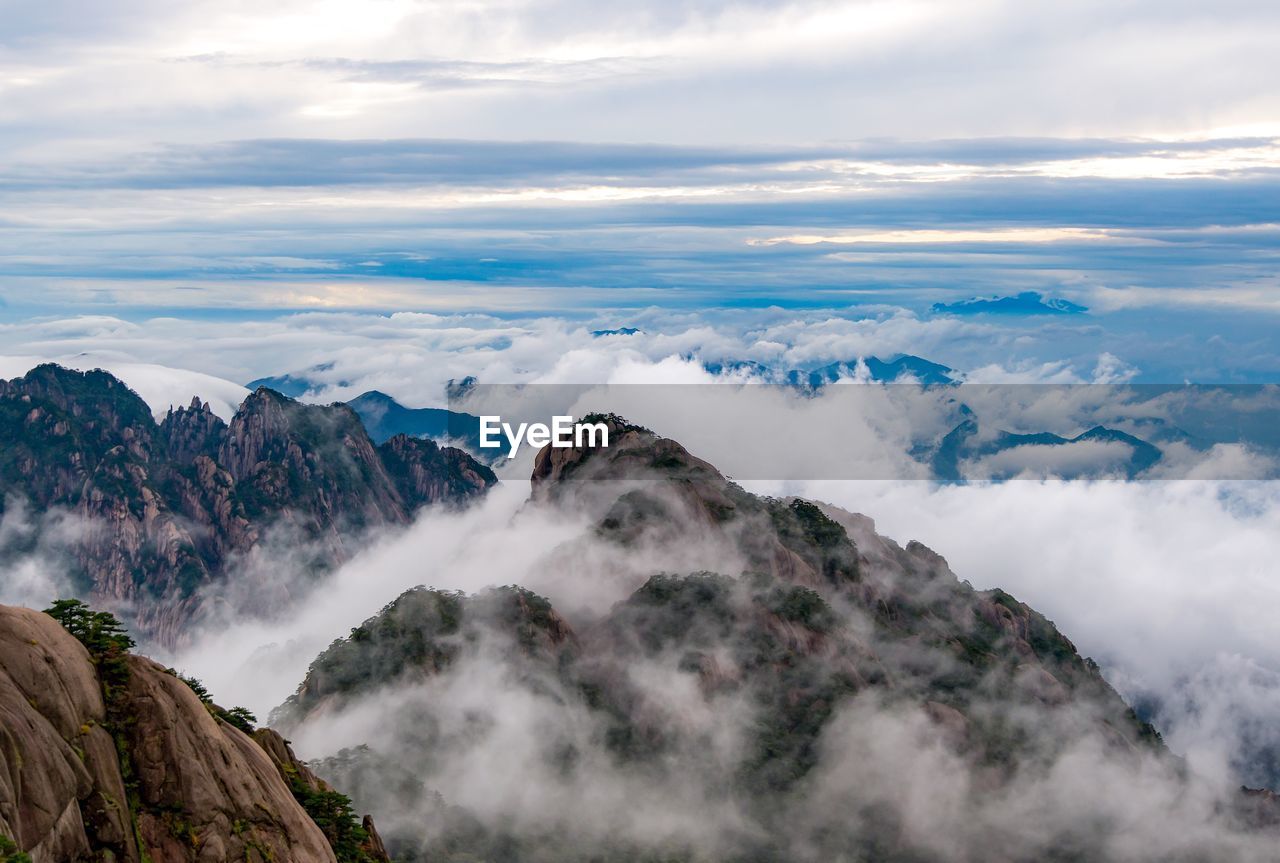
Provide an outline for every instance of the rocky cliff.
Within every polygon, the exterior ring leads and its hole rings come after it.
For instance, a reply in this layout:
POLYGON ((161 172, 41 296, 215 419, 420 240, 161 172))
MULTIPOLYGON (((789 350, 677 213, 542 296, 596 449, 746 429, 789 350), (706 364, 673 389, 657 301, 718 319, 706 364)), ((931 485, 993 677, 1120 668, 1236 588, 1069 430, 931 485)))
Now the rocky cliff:
POLYGON ((297 763, 286 742, 264 728, 251 736, 218 716, 221 710, 205 703, 186 681, 147 659, 120 651, 108 641, 102 651, 91 650, 47 614, 0 605, 0 833, 36 863, 72 863, 76 861, 293 861, 297 863, 387 860, 374 830, 335 832, 332 812, 314 803, 343 799, 297 763))
POLYGON ((381 819, 391 852, 408 861, 787 861, 1268 860, 1279 840, 1255 829, 1267 796, 1209 793, 1048 618, 1001 590, 976 590, 953 573, 944 558, 915 541, 902 545, 878 534, 871 518, 812 501, 750 495, 678 444, 615 417, 604 417, 612 429, 608 449, 543 449, 534 465, 532 507, 581 508, 596 515, 589 548, 553 555, 546 564, 572 569, 556 583, 602 579, 603 548, 640 560, 676 546, 714 548, 721 572, 653 573, 606 613, 564 617, 545 599, 513 585, 472 595, 420 588, 405 594, 323 653, 277 718, 298 735, 317 729, 348 746, 316 764, 381 819))
POLYGON ((79 372, 44 364, 18 380, 0 381, 0 437, 7 442, 0 454, 0 507, 24 506, 37 519, 51 512, 70 513, 66 568, 73 573, 75 593, 119 609, 143 635, 171 645, 181 641, 183 628, 201 609, 201 588, 219 581, 231 561, 250 555, 266 537, 275 536, 322 568, 346 558, 370 528, 407 524, 418 509, 430 504, 457 503, 482 493, 496 481, 492 472, 460 451, 398 437, 376 448, 350 407, 304 405, 264 388, 251 394, 228 425, 197 399, 156 423, 145 403, 119 381, 103 371, 79 372))

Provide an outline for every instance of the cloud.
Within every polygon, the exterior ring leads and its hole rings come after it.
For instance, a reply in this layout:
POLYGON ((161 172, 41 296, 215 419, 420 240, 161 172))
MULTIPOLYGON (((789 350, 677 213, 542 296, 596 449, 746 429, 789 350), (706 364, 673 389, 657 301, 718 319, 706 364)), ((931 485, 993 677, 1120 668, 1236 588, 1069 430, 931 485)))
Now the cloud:
POLYGON ((0 581, 0 603, 44 609, 53 599, 72 596, 79 592, 72 576, 74 547, 86 528, 84 521, 67 511, 32 512, 27 502, 20 498, 6 495, 0 502, 0 565, 6 574, 0 581))
MULTIPOLYGON (((884 176, 861 164, 817 158, 820 149, 679 147, 449 141, 276 141, 171 148, 157 155, 57 167, 19 166, 0 181, 7 231, 0 231, 0 299, 6 319, 95 311, 133 314, 215 309, 307 309, 527 311, 784 305, 789 307, 896 306, 919 312, 976 296, 1040 293, 1111 315, 1138 308, 1274 309, 1267 296, 1279 214, 1275 172, 1230 169, 1187 177, 1056 177, 1027 172, 967 170, 933 180, 927 163, 884 176)), ((1205 320, 1194 316, 1182 324, 1201 331, 1205 320)))
POLYGON ((0 355, 19 358, 2 369, 6 376, 20 375, 43 358, 87 366, 151 365, 194 371, 224 382, 193 380, 171 393, 144 394, 158 411, 196 395, 229 405, 240 399, 239 385, 260 378, 289 373, 312 381, 317 401, 347 400, 375 388, 411 407, 445 407, 445 383, 474 375, 483 383, 573 383, 611 380, 624 370, 630 380, 645 380, 661 362, 718 363, 753 361, 776 370, 808 369, 874 355, 883 359, 909 353, 962 371, 969 383, 1267 382, 1280 372, 1274 330, 1263 316, 1197 317, 1202 327, 1230 331, 1231 340, 1197 339, 1186 333, 1184 319, 1140 314, 1102 326, 1075 321, 1072 316, 992 317, 920 316, 901 309, 802 309, 760 308, 602 310, 580 319, 519 315, 339 312, 142 318, 133 322, 109 315, 47 318, 0 325, 0 355), (636 327, 643 331, 625 338, 594 338, 593 330, 636 327))
POLYGON ((12 168, 0 184, 11 189, 50 187, 167 189, 246 186, 273 187, 407 184, 459 186, 493 183, 505 186, 551 185, 564 182, 637 184, 660 177, 665 184, 674 179, 697 185, 724 179, 729 172, 753 168, 756 174, 795 173, 789 164, 841 157, 848 150, 838 147, 712 147, 630 144, 447 139, 403 139, 363 140, 302 138, 234 141, 192 146, 172 146, 129 156, 113 164, 28 165, 12 168))
POLYGON ((462 186, 490 183, 519 188, 571 182, 634 186, 699 186, 771 181, 798 183, 868 183, 910 179, 959 180, 984 178, 1010 180, 1011 169, 1024 177, 1102 177, 1113 180, 1201 178, 1274 168, 1280 146, 1274 138, 1185 140, 1131 139, 1023 139, 915 141, 853 141, 838 144, 753 146, 599 143, 545 140, 457 139, 364 139, 280 138, 169 145, 94 161, 64 159, 12 164, 0 178, 0 189, 78 188, 161 189, 220 187, 375 186, 394 184, 462 186))
POLYGON ((248 9, 201 0, 180 6, 130 1, 125 14, 108 18, 82 0, 64 0, 8 16, 9 50, 0 75, 23 122, 3 145, 32 152, 34 137, 65 150, 107 141, 134 150, 154 142, 205 137, 220 127, 239 137, 305 137, 345 131, 353 116, 376 137, 449 136, 651 141, 819 141, 870 135, 905 139, 1069 135, 1101 140, 1160 132, 1191 137, 1213 127, 1247 126, 1274 117, 1272 42, 1280 23, 1267 3, 1237 1, 1209 16, 1194 4, 1088 2, 1051 8, 1001 1, 983 4, 819 2, 584 4, 580 0, 489 2, 467 5, 380 4, 375 11, 349 0, 304 7, 294 0, 273 0, 248 9), (609 66, 644 68, 644 76, 608 74, 609 66))
MULTIPOLYGON (((1269 635, 1280 602, 1266 564, 1276 558, 1280 503, 1271 484, 1192 482, 1068 484, 1029 482, 937 488, 923 483, 782 483, 754 486, 775 493, 801 493, 875 515, 885 533, 900 540, 918 538, 947 556, 956 572, 979 587, 1002 586, 1054 619, 1085 653, 1097 658, 1117 685, 1158 719, 1173 748, 1227 788, 1232 760, 1245 777, 1267 776, 1256 755, 1268 745, 1280 658, 1269 635)), ((426 368, 438 380, 463 368, 528 380, 573 381, 587 374, 627 381, 692 380, 705 373, 684 351, 743 353, 773 362, 839 356, 857 348, 963 337, 990 342, 992 329, 964 320, 923 320, 907 316, 857 321, 826 315, 808 321, 784 312, 744 314, 716 327, 699 315, 652 311, 637 316, 642 332, 623 340, 593 338, 594 322, 435 315, 315 315, 231 325, 169 320, 158 330, 117 320, 48 321, 5 331, 3 337, 161 355, 181 356, 197 332, 206 344, 205 361, 226 366, 327 356, 334 366, 316 370, 336 397, 345 375, 352 386, 375 380, 393 381, 405 392, 426 392, 426 368)), ((264 712, 289 693, 316 652, 414 583, 474 591, 493 583, 522 582, 578 613, 600 613, 654 568, 688 570, 725 561, 718 549, 647 549, 618 557, 582 538, 583 525, 524 509, 523 461, 484 506, 464 514, 428 513, 408 532, 387 535, 311 591, 293 579, 288 554, 268 559, 223 598, 230 609, 260 608, 259 616, 235 614, 204 633, 191 652, 165 659, 204 680, 220 698, 264 712), (285 616, 261 607, 261 586, 297 591, 298 604, 285 616)), ((1086 747, 1073 752, 1044 783, 1032 781, 1003 803, 1025 818, 1012 826, 999 809, 977 813, 971 823, 1013 829, 1039 807, 1064 806, 1083 797, 1074 790, 1116 772, 1086 747)), ((908 813, 924 846, 949 836, 953 787, 908 783, 874 790, 908 813)), ((859 706, 837 728, 898 728, 901 760, 926 774, 938 753, 931 743, 909 746, 918 718, 871 706, 859 706)), ((1186 805, 1185 818, 1199 819, 1199 799, 1169 798, 1164 780, 1153 774, 1153 796, 1134 801, 1105 799, 1136 824, 1166 804, 1186 805)), ((730 435, 681 430, 698 455, 728 464, 745 443, 730 435)), ((697 786, 678 795, 621 785, 642 796, 655 820, 698 806, 697 786)), ((533 819, 585 790, 571 784, 539 801, 502 800, 503 812, 533 819)), ((444 689, 405 693, 408 706, 438 703, 429 697, 446 693, 469 705, 483 694, 454 679, 444 689)), ((505 753, 533 757, 535 740, 498 734, 493 748, 466 752, 494 760, 505 753)), ((356 718, 306 742, 314 755, 340 736, 354 743, 367 726, 356 718)), ((1039 420, 1088 406, 1059 400, 1036 406, 1039 420)), ((460 757, 451 788, 471 789, 479 778, 460 757)), ((826 789, 839 800, 870 802, 857 789, 836 785, 826 789)), ((855 741, 832 733, 835 752, 861 752, 855 741)), ((632 796, 621 793, 598 800, 606 815, 632 796)), ((28 520, 16 517, 4 536, 29 536, 28 520)), ((59 588, 23 578, 25 594, 59 588)), ((1095 355, 1077 374, 1114 365, 1095 355)), ((873 444, 849 427, 840 440, 873 444)), ((1068 388, 1087 401, 1101 387, 1068 388)), ((515 735, 517 713, 499 726, 515 735)), ((535 709, 513 695, 512 709, 535 709)), ((555 726, 553 710, 536 729, 555 726)), ((479 666, 472 680, 492 683, 479 666)))
POLYGON ((90 352, 67 356, 40 357, 26 356, 0 356, 0 380, 20 377, 37 365, 47 362, 55 362, 66 367, 81 370, 102 369, 111 373, 137 393, 150 408, 159 422, 171 408, 186 407, 195 396, 208 404, 215 414, 228 422, 250 391, 244 386, 200 372, 150 363, 128 362, 106 352, 97 354, 90 352))

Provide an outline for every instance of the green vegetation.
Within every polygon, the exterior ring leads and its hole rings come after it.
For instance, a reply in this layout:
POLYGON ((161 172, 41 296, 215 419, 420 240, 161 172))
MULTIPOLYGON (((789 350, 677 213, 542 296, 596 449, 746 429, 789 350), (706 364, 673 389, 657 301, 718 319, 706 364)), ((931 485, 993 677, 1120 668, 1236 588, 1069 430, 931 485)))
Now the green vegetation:
POLYGON ((830 606, 817 591, 801 586, 777 586, 768 592, 763 599, 766 608, 781 619, 800 624, 815 632, 826 633, 836 626, 838 618, 830 606))
POLYGON ((0 863, 32 863, 31 857, 26 853, 20 850, 18 846, 13 840, 6 836, 0 834, 0 863))
POLYGON ((808 501, 797 499, 792 501, 790 509, 803 528, 806 536, 821 548, 833 548, 848 540, 845 529, 822 513, 819 507, 808 501))
POLYGON ((206 706, 212 705, 213 701, 211 695, 201 681, 195 678, 187 676, 171 668, 165 670, 176 677, 188 686, 206 706))
POLYGON ((376 615, 350 631, 348 638, 335 640, 311 665, 302 687, 285 705, 286 714, 312 700, 336 693, 350 694, 375 688, 406 674, 435 674, 450 666, 464 650, 481 636, 481 629, 510 636, 525 654, 534 654, 560 640, 560 622, 555 618, 549 601, 535 593, 513 586, 492 589, 470 598, 459 592, 436 590, 420 586, 405 592, 376 615))
POLYGON ((110 375, 102 371, 78 372, 47 363, 33 369, 24 377, 0 390, 0 438, 7 443, 0 450, 0 496, 11 490, 31 499, 74 506, 89 489, 128 487, 127 468, 139 460, 137 453, 147 451, 156 426, 148 407, 138 396, 110 375), (66 482, 67 474, 79 481, 66 482))
POLYGON ((366 850, 369 836, 352 808, 351 801, 347 796, 328 788, 313 788, 295 772, 289 778, 290 790, 308 815, 320 828, 329 842, 339 863, 373 863, 373 859, 366 850))
POLYGON ((464 598, 462 594, 419 587, 407 592, 388 605, 375 617, 352 629, 348 638, 335 641, 310 666, 302 695, 318 697, 333 692, 353 692, 394 679, 410 668, 438 670, 451 663, 459 648, 455 635, 460 631, 464 598))
POLYGON ((58 599, 44 612, 56 620, 85 646, 98 669, 105 693, 109 697, 128 684, 127 653, 135 644, 122 623, 111 613, 95 611, 79 599, 58 599))
POLYGON ((44 612, 56 620, 85 646, 94 657, 113 651, 124 652, 136 645, 120 621, 109 612, 96 612, 79 599, 58 599, 44 612))
POLYGON ((611 425, 621 433, 636 432, 647 434, 652 434, 651 430, 643 426, 629 422, 619 415, 611 412, 591 412, 581 418, 577 422, 584 424, 594 424, 603 422, 611 425))
POLYGON ((238 706, 228 709, 221 708, 213 700, 212 696, 200 680, 184 675, 172 668, 167 668, 167 672, 175 676, 189 687, 197 696, 211 714, 244 732, 250 735, 254 732, 257 721, 256 716, 246 708, 238 706))
POLYGON ((478 608, 480 618, 488 624, 514 636, 518 645, 526 651, 532 651, 538 648, 544 637, 557 626, 553 609, 549 600, 529 590, 513 585, 508 585, 482 594, 474 600, 478 608))
MULTIPOLYGON (((832 711, 857 688, 846 670, 856 658, 849 656, 847 664, 837 661, 847 648, 826 640, 839 629, 840 619, 821 593, 806 587, 779 582, 760 572, 737 579, 720 574, 703 572, 684 576, 665 574, 653 576, 627 600, 615 607, 609 621, 611 641, 623 659, 631 649, 652 657, 670 657, 677 669, 698 675, 723 663, 734 670, 728 678, 706 680, 711 689, 745 690, 756 708, 755 721, 740 777, 741 787, 752 795, 782 792, 804 777, 817 761, 816 742, 832 711)), ((605 744, 619 759, 638 764, 651 762, 670 745, 665 733, 636 724, 626 694, 587 673, 578 680, 585 702, 611 716, 605 744)))
POLYGON ((108 612, 97 612, 78 599, 56 600, 45 612, 55 619, 84 645, 97 669, 106 713, 104 727, 112 736, 116 750, 135 836, 137 832, 137 814, 141 808, 139 789, 127 732, 136 720, 128 711, 125 695, 129 681, 128 651, 135 643, 118 619, 108 612))
POLYGON ((796 499, 788 502, 765 498, 764 502, 773 528, 782 544, 806 561, 829 581, 835 584, 860 580, 860 569, 857 550, 844 528, 824 514, 819 507, 807 501, 796 499))
POLYGON ((597 527, 596 534, 625 545, 631 542, 641 534, 645 528, 662 522, 672 516, 668 506, 656 496, 639 490, 629 490, 614 502, 597 527))
MULTIPOLYGON (((681 667, 685 670, 696 670, 700 663, 703 652, 731 640, 741 610, 734 579, 717 573, 702 572, 684 576, 661 574, 653 576, 627 600, 616 607, 610 621, 611 639, 621 652, 637 651, 652 657, 664 651, 676 651, 682 656, 681 667)), ((589 697, 595 697, 594 688, 588 683, 586 690, 589 697)))
POLYGON ((247 734, 252 734, 256 728, 257 717, 245 707, 236 706, 219 714, 225 721, 247 734))

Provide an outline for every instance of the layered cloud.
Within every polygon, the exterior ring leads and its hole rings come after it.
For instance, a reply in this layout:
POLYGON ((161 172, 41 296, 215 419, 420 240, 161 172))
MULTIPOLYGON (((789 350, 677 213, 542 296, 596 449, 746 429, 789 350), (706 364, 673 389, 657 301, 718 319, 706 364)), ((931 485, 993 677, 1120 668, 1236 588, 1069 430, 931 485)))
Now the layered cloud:
POLYGON ((1247 0, 1218 4, 1211 12, 1194 3, 1081 3, 1053 7, 996 0, 966 3, 803 0, 621 4, 488 0, 478 3, 356 2, 158 3, 130 0, 107 17, 93 3, 63 0, 6 14, 4 61, 0 76, 16 115, 61 143, 85 137, 72 129, 88 124, 102 143, 207 138, 210 128, 232 130, 233 137, 350 135, 351 122, 377 137, 440 136, 654 141, 813 140, 875 136, 918 137, 1027 134, 1167 134, 1275 120, 1273 43, 1280 24, 1272 4, 1247 0))
POLYGON ((898 304, 918 311, 971 296, 1037 291, 1100 311, 1202 307, 1275 312, 1270 258, 1279 224, 1274 43, 1280 20, 1269 4, 1238 0, 1207 15, 1194 4, 1089 2, 1058 8, 989 0, 961 4, 815 0, 620 4, 486 0, 480 3, 354 2, 237 4, 128 2, 110 17, 77 0, 7 14, 0 44, 0 314, 10 318, 85 309, 378 309, 526 311, 612 307, 898 304))
POLYGON ((1246 141, 954 141, 928 146, 886 143, 815 147, 690 147, 440 140, 259 140, 143 149, 129 156, 16 162, 0 172, 0 298, 6 318, 97 309, 324 309, 537 311, 584 308, 897 305, 923 313, 976 295, 1042 293, 1104 314, 1129 309, 1277 311, 1271 261, 1280 222, 1277 145, 1269 138, 1246 141))

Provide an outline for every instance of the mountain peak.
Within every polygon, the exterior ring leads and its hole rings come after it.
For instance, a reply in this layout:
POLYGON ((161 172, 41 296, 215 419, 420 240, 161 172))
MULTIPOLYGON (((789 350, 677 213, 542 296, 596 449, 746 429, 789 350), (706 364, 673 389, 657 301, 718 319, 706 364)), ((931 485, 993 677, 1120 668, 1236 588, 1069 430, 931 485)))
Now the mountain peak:
MULTIPOLYGON (((617 771, 643 779, 645 792, 660 799, 677 789, 697 788, 698 805, 741 814, 716 859, 802 859, 752 837, 782 837, 835 849, 868 848, 867 859, 917 859, 896 833, 867 844, 842 809, 825 821, 823 792, 840 740, 875 749, 882 737, 851 717, 909 730, 909 744, 937 755, 913 764, 925 771, 958 771, 984 793, 956 804, 975 807, 1019 788, 1027 770, 1039 771, 1086 748, 1143 776, 1142 765, 1177 766, 1161 742, 1048 618, 1001 590, 978 591, 958 579, 942 557, 915 541, 904 547, 876 533, 871 519, 801 498, 776 499, 749 494, 680 445, 613 414, 596 418, 610 427, 609 447, 542 449, 536 461, 530 507, 573 507, 590 520, 589 554, 569 549, 529 571, 562 589, 576 577, 614 584, 624 595, 606 608, 582 609, 566 619, 542 595, 512 587, 471 595, 421 588, 408 592, 320 655, 280 717, 304 735, 312 718, 328 731, 334 718, 393 686, 383 741, 324 760, 321 768, 350 787, 362 806, 409 804, 415 813, 432 812, 432 829, 400 822, 387 832, 390 850, 499 859, 503 847, 520 847, 532 859, 601 860, 654 859, 653 848, 555 821, 525 831, 446 799, 457 765, 493 757, 482 729, 507 728, 506 704, 536 718, 537 732, 511 736, 520 763, 552 765, 537 777, 549 794, 570 794, 617 771), (717 569, 666 569, 660 564, 702 550, 719 562, 717 569)), ((665 848, 674 859, 702 859, 683 850, 710 838, 695 826, 665 848)))

